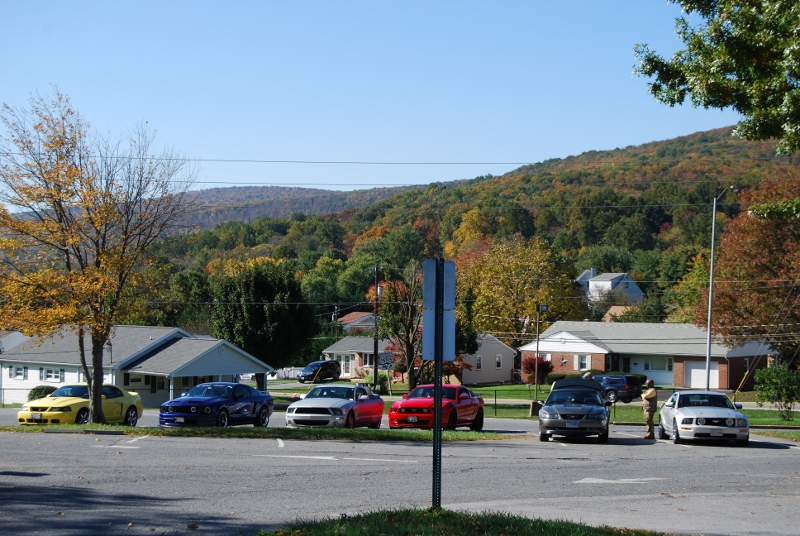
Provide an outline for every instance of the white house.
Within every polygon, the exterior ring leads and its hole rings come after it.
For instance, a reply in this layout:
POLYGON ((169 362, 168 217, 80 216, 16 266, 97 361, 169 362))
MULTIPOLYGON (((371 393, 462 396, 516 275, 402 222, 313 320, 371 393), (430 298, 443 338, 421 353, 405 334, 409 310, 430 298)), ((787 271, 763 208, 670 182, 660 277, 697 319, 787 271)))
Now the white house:
MULTIPOLYGON (((253 373, 269 374, 275 370, 253 356, 224 340, 190 334, 178 328, 137 326, 116 326, 105 349, 103 360, 103 382, 139 392, 145 407, 155 407, 192 386, 205 381, 236 381, 236 374, 253 373)), ((38 385, 83 382, 85 378, 80 361, 77 333, 71 329, 63 331, 36 344, 28 341, 0 354, 0 397, 3 403, 21 403, 26 401, 29 390, 38 385)), ((87 362, 91 364, 91 342, 87 334, 84 341, 87 362)))
POLYGON ((622 297, 627 304, 640 304, 644 297, 644 294, 633 279, 626 273, 604 273, 588 279, 587 286, 587 296, 590 302, 595 302, 600 301, 610 294, 615 293, 622 297))
MULTIPOLYGON (((654 379, 657 384, 691 388, 706 388, 707 331, 692 324, 660 323, 623 323, 558 321, 541 334, 538 345, 539 354, 553 364, 553 374, 578 374, 588 370, 611 371, 642 374, 654 379)), ((744 378, 743 388, 752 388, 753 379, 752 370, 767 367, 767 356, 774 352, 767 344, 753 341, 743 346, 729 348, 716 339, 711 345, 709 388, 730 389, 738 387, 744 378)), ((536 356, 536 341, 520 347, 523 358, 536 356)))

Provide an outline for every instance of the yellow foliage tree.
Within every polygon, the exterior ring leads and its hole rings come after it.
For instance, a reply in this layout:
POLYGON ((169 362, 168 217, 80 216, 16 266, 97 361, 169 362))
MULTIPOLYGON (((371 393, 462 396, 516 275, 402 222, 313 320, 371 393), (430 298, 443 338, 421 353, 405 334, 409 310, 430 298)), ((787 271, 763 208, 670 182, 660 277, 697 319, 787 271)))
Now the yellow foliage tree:
POLYGON ((555 320, 579 320, 587 317, 587 310, 578 293, 574 280, 574 267, 562 259, 541 239, 526 240, 518 235, 509 239, 494 243, 478 258, 468 263, 459 264, 460 271, 457 280, 460 295, 474 295, 473 310, 474 324, 478 332, 492 334, 515 349, 531 340, 535 336, 536 304, 547 304, 548 310, 540 315, 540 327, 542 331, 555 320))
POLYGON ((64 329, 77 330, 81 363, 91 391, 90 412, 92 422, 105 422, 102 411, 103 349, 109 339, 124 290, 135 284, 139 271, 147 262, 147 248, 189 209, 188 194, 195 175, 186 160, 169 151, 151 155, 153 137, 142 127, 135 129, 125 143, 90 137, 89 126, 72 107, 68 98, 57 91, 52 98, 32 97, 29 110, 3 105, 0 116, 6 132, 0 134, 0 314, 5 328, 16 329, 30 336, 43 337, 64 329), (90 341, 91 363, 86 360, 85 337, 90 341))

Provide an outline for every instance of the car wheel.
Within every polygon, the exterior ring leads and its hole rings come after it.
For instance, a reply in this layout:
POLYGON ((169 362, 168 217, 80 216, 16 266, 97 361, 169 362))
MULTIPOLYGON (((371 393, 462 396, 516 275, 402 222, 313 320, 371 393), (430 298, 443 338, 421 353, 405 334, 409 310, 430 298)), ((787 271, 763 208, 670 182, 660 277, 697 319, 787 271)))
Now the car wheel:
POLYGON ((227 410, 221 409, 217 416, 216 422, 217 426, 223 428, 228 427, 229 423, 229 416, 227 410))
POLYGON ((598 436, 598 442, 601 443, 605 443, 608 441, 609 437, 609 431, 608 427, 606 427, 603 432, 601 432, 598 436))
POLYGON ((473 422, 470 426, 470 429, 474 431, 482 431, 484 423, 484 415, 483 410, 479 410, 473 422))
POLYGON ((354 414, 353 412, 349 412, 346 418, 345 423, 345 427, 351 429, 355 428, 355 419, 354 414))
POLYGON ((539 440, 542 442, 548 442, 550 438, 549 439, 549 435, 541 431, 540 430, 539 436, 539 440))
POLYGON ((749 437, 748 435, 745 439, 741 440, 736 440, 734 444, 738 447, 747 447, 749 443, 749 437))
POLYGON ((299 383, 304 384, 305 382, 305 380, 303 379, 298 379, 299 383))
POLYGON ((85 424, 89 423, 89 408, 81 408, 78 413, 76 417, 75 424, 85 424))
POLYGON ((681 440, 679 436, 679 434, 677 424, 675 420, 673 420, 672 427, 673 427, 672 432, 672 442, 675 444, 680 444, 681 440))
POLYGON ((258 413, 256 420, 253 425, 256 427, 268 427, 270 417, 268 409, 266 407, 262 407, 258 413))
POLYGON ((136 426, 138 421, 138 413, 137 409, 132 405, 127 411, 125 417, 124 424, 128 426, 136 426))
POLYGON ((668 438, 666 431, 663 426, 663 423, 659 423, 659 428, 658 426, 659 434, 659 439, 663 440, 668 438))
POLYGON ((454 410, 449 413, 449 415, 447 421, 446 429, 449 430, 456 430, 457 426, 457 422, 458 418, 457 414, 455 410, 454 410))
POLYGON ((618 400, 618 396, 616 391, 611 390, 606 393, 606 399, 610 402, 614 403, 618 400))
POLYGON ((629 398, 624 398, 622 399, 621 399, 623 403, 627 404, 631 402, 631 399, 629 398))
POLYGON ((335 381, 333 382, 339 381, 340 377, 338 374, 336 374, 332 377, 332 381, 335 381))

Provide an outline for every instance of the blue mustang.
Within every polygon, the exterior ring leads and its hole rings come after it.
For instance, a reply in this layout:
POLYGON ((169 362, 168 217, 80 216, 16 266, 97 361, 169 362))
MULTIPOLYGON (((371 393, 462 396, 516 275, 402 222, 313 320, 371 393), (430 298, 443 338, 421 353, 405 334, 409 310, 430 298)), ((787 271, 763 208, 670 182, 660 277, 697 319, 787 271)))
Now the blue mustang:
POLYGON ((213 426, 226 427, 230 425, 251 424, 257 427, 266 427, 274 409, 274 402, 272 396, 261 392, 247 385, 230 382, 211 382, 196 385, 182 396, 164 403, 160 406, 159 426, 164 427, 199 426, 213 426))

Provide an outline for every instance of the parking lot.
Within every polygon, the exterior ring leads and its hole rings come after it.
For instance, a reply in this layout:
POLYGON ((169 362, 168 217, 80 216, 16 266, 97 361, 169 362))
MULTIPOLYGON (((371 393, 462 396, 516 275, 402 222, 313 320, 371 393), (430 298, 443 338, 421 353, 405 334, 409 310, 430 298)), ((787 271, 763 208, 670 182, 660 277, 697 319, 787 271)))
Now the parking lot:
MULTIPOLYGON (((0 488, 4 506, 0 519, 5 534, 254 534, 263 528, 274 529, 299 518, 333 517, 381 508, 429 507, 431 503, 432 444, 395 440, 386 442, 228 439, 68 434, 1 434, 0 488)), ((674 445, 666 441, 641 440, 641 426, 613 426, 608 444, 600 445, 593 439, 539 443, 535 420, 486 419, 486 428, 511 434, 514 440, 444 443, 443 452, 442 505, 448 509, 473 511, 496 510, 523 515, 686 534, 767 535, 795 535, 800 518, 796 505, 800 492, 799 445, 754 434, 748 449, 714 444, 674 445)), ((154 410, 147 410, 142 426, 157 418, 154 410)), ((271 426, 283 426, 283 414, 275 413, 271 426)), ((3 422, 16 410, 1 409, 3 422)))

